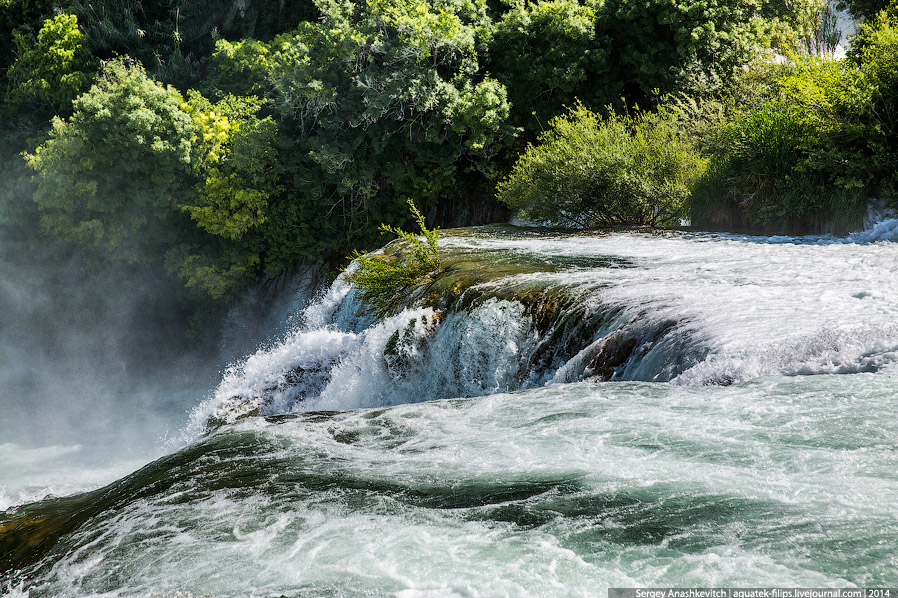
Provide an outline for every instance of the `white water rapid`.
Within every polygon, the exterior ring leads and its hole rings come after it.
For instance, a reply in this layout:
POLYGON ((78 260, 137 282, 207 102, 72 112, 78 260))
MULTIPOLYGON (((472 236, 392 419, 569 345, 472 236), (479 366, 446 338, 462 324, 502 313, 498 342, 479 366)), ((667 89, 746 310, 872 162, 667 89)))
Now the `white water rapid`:
POLYGON ((9 596, 259 596, 604 596, 608 587, 889 586, 898 577, 898 219, 846 238, 753 237, 683 232, 551 233, 505 226, 447 231, 440 241, 454 294, 376 322, 360 314, 354 289, 340 279, 299 315, 290 334, 229 367, 217 388, 194 404, 183 426, 178 450, 92 493, 17 507, 0 516, 0 545, 15 568, 0 583, 9 596), (30 548, 13 553, 2 532, 22 546, 31 529, 22 522, 40 520, 44 533, 30 548))

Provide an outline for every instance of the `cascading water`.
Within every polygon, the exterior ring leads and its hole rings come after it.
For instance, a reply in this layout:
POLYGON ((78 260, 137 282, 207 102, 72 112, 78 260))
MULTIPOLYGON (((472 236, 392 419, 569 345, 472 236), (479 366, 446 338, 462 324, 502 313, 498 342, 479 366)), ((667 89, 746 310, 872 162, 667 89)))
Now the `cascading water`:
MULTIPOLYGON (((309 307, 299 327, 282 342, 230 368, 216 392, 194 412, 191 430, 195 433, 250 415, 271 415, 295 411, 352 409, 454 397, 471 397, 599 377, 612 380, 671 381, 675 384, 728 384, 766 375, 871 372, 896 359, 898 323, 887 276, 877 281, 870 268, 889 268, 888 263, 870 263, 875 249, 868 241, 889 237, 898 227, 898 221, 888 221, 856 237, 862 244, 827 238, 748 238, 702 235, 621 235, 524 238, 514 234, 478 234, 449 237, 443 245, 460 270, 515 258, 524 263, 541 257, 555 268, 492 276, 488 271, 439 307, 409 308, 379 323, 364 318, 348 284, 338 280, 323 299, 309 307), (548 297, 540 312, 515 297, 548 297)), ((891 257, 891 243, 882 252, 891 257)))
POLYGON ((354 290, 340 279, 305 311, 291 334, 227 369, 218 388, 192 409, 179 450, 120 480, 88 493, 15 507, 0 516, 0 587, 16 596, 133 596, 186 594, 220 596, 396 595, 401 596, 591 596, 619 586, 809 586, 889 585, 896 581, 898 517, 898 242, 898 221, 888 221, 846 239, 758 237, 689 233, 550 234, 503 226, 451 231, 440 240, 447 270, 415 304, 378 323, 361 314, 354 290))

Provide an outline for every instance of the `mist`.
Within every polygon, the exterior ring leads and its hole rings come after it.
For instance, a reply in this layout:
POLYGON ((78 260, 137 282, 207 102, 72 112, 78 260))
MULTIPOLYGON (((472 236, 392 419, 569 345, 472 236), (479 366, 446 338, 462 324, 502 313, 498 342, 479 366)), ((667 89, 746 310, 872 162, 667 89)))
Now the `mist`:
POLYGON ((0 509, 54 495, 64 495, 104 485, 181 446, 190 411, 215 389, 226 366, 285 334, 293 324, 293 318, 327 284, 327 268, 320 262, 302 263, 250 289, 230 306, 197 308, 180 283, 152 265, 109 264, 85 249, 63 244, 30 231, 17 231, 19 238, 0 238, 0 433, 0 509))
POLYGON ((0 408, 0 508, 49 493, 62 494, 107 482, 170 449, 189 410, 216 381, 225 359, 218 340, 221 317, 213 316, 205 326, 189 327, 189 306, 179 285, 151 266, 101 265, 67 246, 24 235, 19 239, 0 240, 0 408))

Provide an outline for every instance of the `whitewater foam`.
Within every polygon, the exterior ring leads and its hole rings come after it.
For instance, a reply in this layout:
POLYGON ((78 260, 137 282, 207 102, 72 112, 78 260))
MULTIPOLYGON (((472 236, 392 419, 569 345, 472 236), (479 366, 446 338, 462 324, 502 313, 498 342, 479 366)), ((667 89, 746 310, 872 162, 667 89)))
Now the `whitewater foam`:
POLYGON ((193 412, 189 438, 214 425, 253 415, 270 415, 300 410, 338 410, 453 397, 477 396, 546 384, 578 381, 601 372, 601 379, 672 381, 681 385, 728 384, 763 376, 874 372, 895 362, 898 351, 898 296, 891 273, 898 273, 898 244, 882 241, 896 229, 897 220, 883 222, 851 242, 800 238, 778 239, 687 233, 648 233, 549 235, 495 228, 443 235, 442 250, 467 252, 487 260, 545 260, 553 264, 552 271, 507 275, 472 287, 479 296, 502 295, 509 289, 537 287, 569 299, 553 322, 539 327, 519 301, 492 299, 436 312, 433 308, 410 308, 378 323, 364 315, 352 286, 340 277, 323 297, 305 310, 298 327, 282 341, 229 368, 215 393, 193 412))
POLYGON ((359 594, 410 595, 427 592, 473 596, 589 596, 620 586, 756 586, 765 583, 814 587, 887 584, 898 561, 890 547, 897 529, 898 464, 892 441, 898 429, 893 381, 878 373, 849 376, 769 377, 729 386, 689 387, 653 383, 557 384, 515 393, 322 414, 300 414, 272 421, 247 417, 134 479, 134 495, 116 496, 115 507, 92 515, 40 573, 36 596, 141 595, 189 590, 201 595, 359 594))

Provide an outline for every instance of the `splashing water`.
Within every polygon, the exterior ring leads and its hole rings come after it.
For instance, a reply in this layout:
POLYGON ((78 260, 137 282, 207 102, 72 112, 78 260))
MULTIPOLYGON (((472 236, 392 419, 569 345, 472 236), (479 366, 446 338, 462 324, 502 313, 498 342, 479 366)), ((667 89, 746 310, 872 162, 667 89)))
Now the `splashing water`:
POLYGON ((302 314, 294 331, 227 370, 218 388, 194 408, 184 435, 187 446, 94 493, 17 507, 0 518, 0 568, 10 571, 0 585, 15 596, 132 596, 161 595, 262 596, 592 596, 620 586, 890 586, 898 566, 893 540, 898 532, 898 401, 898 244, 892 242, 898 221, 846 238, 768 238, 686 233, 549 234, 502 227, 447 232, 441 242, 449 268, 432 300, 375 323, 361 314, 353 290, 340 279, 302 314))
POLYGON ((840 239, 805 239, 771 243, 769 239, 708 235, 624 235, 542 237, 477 232, 444 240, 445 251, 484 262, 542 259, 562 266, 556 270, 500 276, 475 285, 467 292, 485 300, 466 302, 466 294, 442 310, 414 307, 376 324, 359 317, 351 288, 338 280, 325 298, 308 308, 302 324, 282 342, 230 368, 216 392, 194 412, 190 429, 193 439, 212 424, 229 423, 248 415, 271 415, 303 410, 339 410, 456 397, 469 397, 584 379, 604 371, 604 379, 666 381, 684 385, 729 384, 762 376, 873 372, 898 360, 898 308, 889 275, 898 267, 893 243, 846 244, 840 239), (548 324, 529 312, 523 303, 506 299, 509 290, 525 284, 541 285, 541 292, 564 298, 564 305, 548 324))

